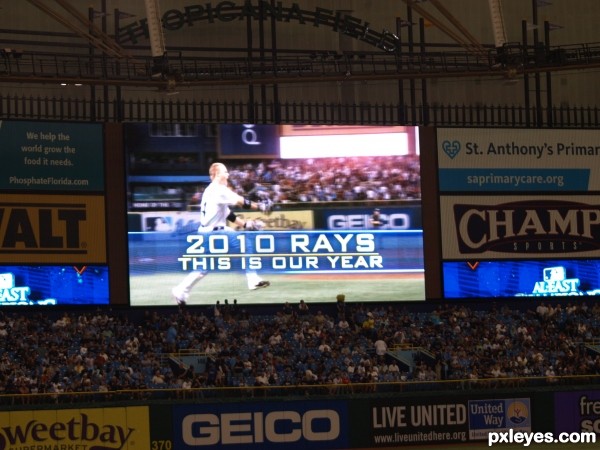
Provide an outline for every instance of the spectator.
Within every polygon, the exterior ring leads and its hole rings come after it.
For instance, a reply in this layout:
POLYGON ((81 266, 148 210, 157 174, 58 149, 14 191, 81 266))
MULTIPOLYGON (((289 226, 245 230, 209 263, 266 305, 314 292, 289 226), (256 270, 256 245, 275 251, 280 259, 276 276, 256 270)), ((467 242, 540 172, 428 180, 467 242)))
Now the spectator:
POLYGON ((336 297, 336 302, 338 320, 345 316, 345 306, 346 308, 345 299, 345 294, 338 294, 336 297))
POLYGON ((362 330, 365 335, 365 336, 370 337, 373 333, 375 329, 375 321, 374 316, 372 312, 368 312, 365 319, 362 323, 362 330))
POLYGON ((377 356, 383 356, 387 353, 388 347, 385 341, 382 337, 381 337, 376 340, 374 344, 375 352, 377 356))
POLYGON ((309 313, 309 308, 308 306, 303 299, 301 299, 298 306, 298 315, 301 317, 306 317, 309 313))
POLYGON ((518 377, 537 377, 538 382, 553 384, 566 382, 564 377, 600 374, 600 357, 580 347, 587 335, 596 336, 600 333, 599 306, 580 303, 562 307, 555 301, 551 314, 539 314, 536 307, 524 305, 517 309, 491 307, 487 305, 438 305, 430 312, 411 312, 403 305, 392 305, 385 308, 371 307, 369 312, 362 304, 346 305, 346 313, 357 327, 332 325, 338 307, 330 305, 331 316, 322 308, 322 326, 318 326, 312 316, 292 318, 284 328, 281 323, 281 311, 269 315, 247 314, 244 320, 215 323, 209 310, 208 316, 192 309, 178 309, 171 314, 154 311, 132 312, 130 316, 120 312, 48 313, 44 315, 0 314, 0 328, 7 331, 0 342, 0 392, 5 394, 30 393, 65 393, 142 389, 146 387, 183 389, 185 380, 190 380, 193 387, 220 386, 235 386, 265 372, 270 385, 283 384, 291 386, 305 383, 322 384, 341 377, 336 368, 347 374, 351 383, 377 379, 377 383, 415 379, 424 381, 445 380, 470 380, 483 387, 485 378, 494 378, 497 386, 506 386, 518 377), (210 353, 208 370, 197 376, 181 374, 164 364, 164 355, 173 348, 210 353), (393 348, 400 343, 422 348, 436 357, 435 361, 418 360, 414 375, 403 371, 394 360, 384 358, 383 345, 393 348), (373 319, 373 333, 363 334, 362 324, 373 319))
POLYGON ((154 373, 154 374, 151 381, 152 383, 153 384, 160 387, 161 385, 165 385, 166 383, 164 375, 161 373, 159 369, 157 369, 154 373))

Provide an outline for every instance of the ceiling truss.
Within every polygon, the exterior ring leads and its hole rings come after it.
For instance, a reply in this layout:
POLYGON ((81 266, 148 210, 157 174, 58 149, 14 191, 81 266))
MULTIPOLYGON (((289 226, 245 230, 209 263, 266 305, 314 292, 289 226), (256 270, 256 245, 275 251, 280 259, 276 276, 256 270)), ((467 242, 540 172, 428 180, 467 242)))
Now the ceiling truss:
MULTIPOLYGON (((170 50, 168 62, 157 75, 156 59, 159 55, 153 47, 152 56, 140 48, 130 52, 116 43, 113 38, 97 27, 66 0, 26 0, 30 3, 69 29, 99 52, 92 53, 50 54, 39 52, 14 52, 9 49, 0 49, 0 83, 54 84, 58 83, 113 86, 149 87, 165 90, 227 85, 271 85, 320 82, 368 81, 470 77, 474 78, 491 77, 513 79, 528 74, 569 70, 586 70, 600 67, 600 44, 582 44, 557 48, 546 48, 544 53, 520 45, 503 48, 501 54, 496 49, 483 46, 444 6, 442 0, 428 0, 428 4, 438 11, 434 14, 424 7, 424 3, 416 0, 403 0, 407 5, 458 43, 458 49, 441 52, 421 45, 417 52, 384 52, 317 52, 313 50, 297 51, 294 55, 284 54, 276 57, 247 59, 247 55, 211 57, 195 56, 189 52, 170 50), (63 9, 52 8, 50 3, 63 9)), ((153 5, 156 0, 145 0, 153 5)), ((163 40, 161 50, 165 49, 163 40)))

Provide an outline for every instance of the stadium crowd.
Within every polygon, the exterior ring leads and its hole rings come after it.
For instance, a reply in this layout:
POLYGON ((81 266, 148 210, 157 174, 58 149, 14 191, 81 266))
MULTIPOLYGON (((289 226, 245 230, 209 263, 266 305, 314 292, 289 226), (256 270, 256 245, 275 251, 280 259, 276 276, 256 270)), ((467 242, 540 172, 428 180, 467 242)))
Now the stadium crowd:
POLYGON ((412 200, 421 198, 419 157, 406 156, 305 159, 276 159, 266 162, 239 165, 229 164, 230 181, 239 194, 246 194, 252 192, 267 195, 274 203, 307 202, 412 200))
POLYGON ((235 303, 218 302, 210 310, 188 307, 171 310, 118 311, 104 310, 65 312, 56 317, 44 312, 0 312, 0 394, 23 394, 79 392, 103 392, 146 389, 184 389, 215 387, 330 385, 337 386, 389 382, 436 382, 448 380, 463 380, 467 383, 492 383, 496 380, 514 380, 517 385, 524 376, 538 378, 546 383, 560 382, 562 376, 600 374, 600 356, 584 346, 598 336, 600 305, 589 306, 585 303, 539 303, 535 308, 479 307, 468 304, 440 304, 426 312, 416 312, 401 304, 373 305, 366 303, 346 303, 342 297, 333 305, 286 304, 269 314, 255 314, 235 303), (204 371, 184 364, 168 364, 167 353, 200 351, 209 357, 204 371), (388 350, 412 351, 413 362, 407 363, 389 355, 388 350))

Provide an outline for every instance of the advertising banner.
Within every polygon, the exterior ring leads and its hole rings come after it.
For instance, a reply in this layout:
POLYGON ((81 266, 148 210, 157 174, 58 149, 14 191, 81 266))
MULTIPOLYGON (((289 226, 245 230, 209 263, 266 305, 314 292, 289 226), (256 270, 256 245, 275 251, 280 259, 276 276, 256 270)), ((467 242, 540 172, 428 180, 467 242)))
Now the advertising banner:
MULTIPOLYGON (((162 232, 183 233, 196 232, 200 225, 200 213, 188 211, 153 211, 151 212, 132 212, 128 213, 129 226, 129 231, 162 232)), ((313 210, 293 210, 291 211, 276 211, 267 216, 263 213, 254 211, 242 211, 236 214, 244 220, 260 220, 264 225, 264 229, 273 231, 314 229, 313 210)))
POLYGON ((104 191, 104 157, 102 125, 77 123, 0 121, 0 149, 3 161, 0 167, 0 190, 79 191, 104 191))
POLYGON ((73 264, 77 263, 94 264, 106 264, 106 246, 105 205, 103 196, 75 195, 38 195, 4 194, 0 203, 0 263, 30 263, 73 264))
POLYGON ((174 448, 180 450, 204 448, 236 450, 265 449, 312 449, 349 448, 347 421, 347 407, 345 402, 333 401, 315 401, 313 402, 282 402, 198 404, 194 405, 174 406, 173 411, 174 448))
POLYGON ((406 399, 389 398, 353 402, 350 427, 353 446, 362 448, 383 447, 406 445, 434 445, 464 442, 468 441, 468 412, 466 402, 462 400, 450 401, 439 401, 432 399, 404 398, 406 399))
POLYGON ((37 266, 0 266, 0 306, 46 305, 103 304, 109 304, 109 278, 107 266, 90 266, 84 265, 74 266, 35 265, 37 266))
POLYGON ((597 196, 515 196, 505 197, 489 196, 441 196, 440 201, 441 228, 445 231, 442 243, 443 258, 464 260, 489 259, 563 258, 568 257, 587 258, 600 257, 600 203, 597 196))
POLYGON ((278 127, 273 125, 235 124, 223 124, 219 126, 219 155, 221 158, 236 157, 252 158, 253 157, 270 157, 274 158, 279 156, 279 142, 278 127))
POLYGON ((468 400, 469 439, 474 440, 487 440, 490 432, 505 432, 509 430, 524 432, 531 432, 531 407, 529 398, 517 398, 511 399, 468 400))
MULTIPOLYGON (((317 227, 330 230, 345 230, 352 229, 356 230, 373 229, 374 227, 371 222, 373 209, 359 208, 338 208, 334 209, 321 209, 314 211, 317 218, 317 227)), ((380 208, 380 224, 375 228, 383 230, 422 230, 421 204, 410 206, 400 206, 380 208)))
POLYGON ((48 448, 65 449, 71 448, 88 449, 147 450, 151 448, 148 414, 148 407, 117 407, 113 408, 97 408, 0 412, 0 450, 19 449, 44 449, 48 448))
POLYGON ((444 298, 473 298, 508 297, 540 297, 591 296, 600 295, 600 260, 560 260, 474 261, 443 262, 444 292, 444 298))
POLYGON ((578 391, 574 392, 558 392, 554 394, 555 408, 554 426, 555 433, 566 432, 570 433, 575 432, 591 432, 600 433, 600 391, 578 391))
POLYGON ((437 130, 439 177, 439 192, 488 192, 495 191, 521 193, 525 191, 550 192, 588 192, 600 190, 600 167, 598 163, 600 156, 600 130, 550 130, 441 128, 437 130))

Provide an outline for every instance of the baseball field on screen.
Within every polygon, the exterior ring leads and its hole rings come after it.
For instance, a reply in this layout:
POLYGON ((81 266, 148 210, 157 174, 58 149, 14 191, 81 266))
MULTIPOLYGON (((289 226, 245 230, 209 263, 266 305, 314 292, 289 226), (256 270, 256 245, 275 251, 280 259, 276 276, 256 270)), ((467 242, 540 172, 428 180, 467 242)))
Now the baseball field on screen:
MULTIPOLYGON (((213 305, 218 299, 222 303, 226 298, 231 303, 235 298, 239 305, 264 304, 282 304, 288 301, 293 304, 302 299, 309 303, 333 302, 340 293, 345 294, 347 301, 355 302, 384 301, 390 300, 401 301, 425 300, 423 273, 410 273, 378 274, 264 274, 263 278, 272 284, 267 288, 249 291, 244 273, 228 274, 210 273, 195 286, 190 295, 188 305, 213 305)), ((132 306, 149 306, 174 305, 170 290, 186 275, 176 272, 165 272, 161 273, 132 275, 130 279, 130 300, 132 306)))

